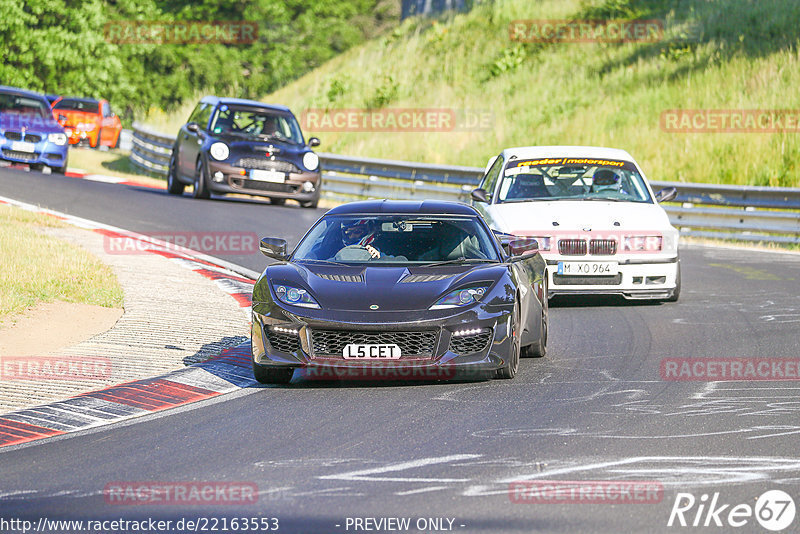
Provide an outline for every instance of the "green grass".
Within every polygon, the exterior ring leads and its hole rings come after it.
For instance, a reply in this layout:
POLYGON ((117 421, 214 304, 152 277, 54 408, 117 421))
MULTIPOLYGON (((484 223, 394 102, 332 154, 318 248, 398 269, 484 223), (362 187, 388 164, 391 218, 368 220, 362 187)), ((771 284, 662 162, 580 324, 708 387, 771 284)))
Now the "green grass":
MULTIPOLYGON (((342 154, 484 167, 486 160, 505 147, 554 144, 624 147, 638 160, 651 180, 800 187, 800 134, 724 133, 667 133, 660 128, 661 112, 670 109, 800 109, 800 25, 800 3, 790 0, 497 0, 477 5, 472 11, 440 19, 409 19, 393 31, 350 50, 261 100, 289 105, 297 115, 310 108, 447 108, 491 111, 495 115, 492 128, 481 131, 422 133, 304 132, 322 138, 322 150, 342 154), (509 22, 522 19, 604 18, 666 19, 665 38, 655 43, 515 43, 509 39, 509 22)), ((159 121, 173 129, 184 121, 194 102, 187 104, 179 116, 163 116, 159 121)))
POLYGON ((0 206, 0 264, 0 324, 8 318, 42 302, 60 301, 90 304, 113 308, 122 308, 123 293, 112 270, 82 248, 44 234, 40 231, 42 227, 61 227, 65 224, 55 218, 7 206, 0 206))

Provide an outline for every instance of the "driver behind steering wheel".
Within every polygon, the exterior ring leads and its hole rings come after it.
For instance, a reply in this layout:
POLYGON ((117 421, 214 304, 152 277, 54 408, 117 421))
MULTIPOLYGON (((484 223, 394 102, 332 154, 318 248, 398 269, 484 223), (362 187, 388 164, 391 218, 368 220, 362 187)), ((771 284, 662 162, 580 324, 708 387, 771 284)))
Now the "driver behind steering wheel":
POLYGON ((366 249, 372 258, 377 259, 381 257, 381 253, 375 248, 373 244, 376 232, 375 221, 368 219, 360 219, 358 220, 341 222, 343 247, 354 246, 360 246, 366 249))

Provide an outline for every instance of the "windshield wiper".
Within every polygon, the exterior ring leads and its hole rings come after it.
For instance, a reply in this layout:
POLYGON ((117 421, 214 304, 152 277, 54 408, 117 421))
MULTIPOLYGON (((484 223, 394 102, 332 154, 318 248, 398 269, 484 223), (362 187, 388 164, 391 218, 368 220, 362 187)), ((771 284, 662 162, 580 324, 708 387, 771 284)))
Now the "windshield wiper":
POLYGON ((439 261, 435 262, 423 264, 420 266, 429 267, 452 264, 463 264, 486 263, 498 263, 498 260, 493 260, 477 258, 469 258, 462 257, 454 259, 439 261))
POLYGON ((297 259, 296 262, 308 262, 324 264, 343 266, 347 266, 349 267, 353 265, 331 260, 315 259, 297 259))

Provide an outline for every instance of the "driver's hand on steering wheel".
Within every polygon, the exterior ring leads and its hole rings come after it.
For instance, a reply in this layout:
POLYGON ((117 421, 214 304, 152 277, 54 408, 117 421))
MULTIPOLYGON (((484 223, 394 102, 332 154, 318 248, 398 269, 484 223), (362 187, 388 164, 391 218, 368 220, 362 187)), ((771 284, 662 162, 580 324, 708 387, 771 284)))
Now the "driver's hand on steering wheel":
POLYGON ((380 252, 375 248, 371 245, 366 245, 364 248, 368 251, 373 259, 379 259, 380 257, 380 252))

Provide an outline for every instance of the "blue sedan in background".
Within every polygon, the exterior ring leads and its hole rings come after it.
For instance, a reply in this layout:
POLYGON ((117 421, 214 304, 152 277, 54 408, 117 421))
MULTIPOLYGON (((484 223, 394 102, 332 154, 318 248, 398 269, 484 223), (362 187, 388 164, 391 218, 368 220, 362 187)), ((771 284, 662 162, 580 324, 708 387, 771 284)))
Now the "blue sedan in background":
POLYGON ((34 92, 12 87, 0 86, 0 160, 28 165, 32 169, 41 169, 46 166, 61 174, 66 173, 68 156, 68 135, 60 124, 54 119, 51 106, 45 96, 34 92))

